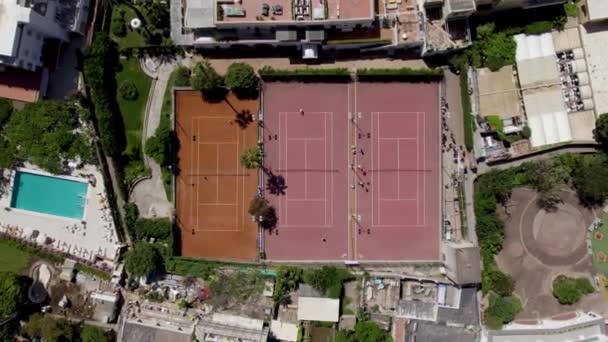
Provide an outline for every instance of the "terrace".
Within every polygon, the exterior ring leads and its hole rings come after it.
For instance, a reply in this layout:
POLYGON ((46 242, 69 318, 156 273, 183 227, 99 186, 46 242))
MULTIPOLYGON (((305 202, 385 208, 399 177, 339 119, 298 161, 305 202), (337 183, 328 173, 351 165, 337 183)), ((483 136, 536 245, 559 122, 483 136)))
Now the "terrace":
POLYGON ((215 5, 215 23, 258 23, 293 22, 326 21, 367 19, 371 20, 373 16, 373 8, 371 0, 350 0, 347 5, 340 0, 216 0, 215 5))
POLYGON ((418 41, 421 36, 421 28, 422 26, 416 2, 415 0, 383 0, 379 5, 379 11, 382 18, 382 25, 383 31, 389 30, 392 31, 397 43, 408 43, 418 41))

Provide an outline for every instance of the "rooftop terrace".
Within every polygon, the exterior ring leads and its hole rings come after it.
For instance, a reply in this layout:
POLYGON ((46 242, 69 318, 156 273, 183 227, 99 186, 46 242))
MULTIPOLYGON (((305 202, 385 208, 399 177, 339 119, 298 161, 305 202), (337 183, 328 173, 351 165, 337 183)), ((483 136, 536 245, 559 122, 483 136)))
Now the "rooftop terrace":
POLYGON ((256 0, 215 0, 215 9, 216 23, 247 23, 254 22, 258 23, 287 22, 328 21, 343 20, 372 19, 374 10, 372 0, 256 0))

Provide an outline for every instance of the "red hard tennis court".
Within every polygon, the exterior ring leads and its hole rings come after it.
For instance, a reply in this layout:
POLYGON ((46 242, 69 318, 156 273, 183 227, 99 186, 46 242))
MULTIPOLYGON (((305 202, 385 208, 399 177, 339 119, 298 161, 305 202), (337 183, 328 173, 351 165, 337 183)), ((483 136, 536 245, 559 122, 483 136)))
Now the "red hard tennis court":
POLYGON ((264 87, 264 120, 265 166, 272 174, 284 177, 287 188, 284 194, 273 195, 266 191, 266 196, 277 210, 279 222, 276 229, 265 234, 265 250, 268 260, 339 260, 348 258, 347 203, 347 113, 349 102, 348 85, 341 84, 266 83, 264 87))
POLYGON ((356 107, 357 117, 352 125, 357 139, 356 167, 355 172, 363 185, 357 187, 356 205, 353 210, 357 218, 356 259, 385 260, 435 260, 439 259, 440 211, 440 173, 439 88, 437 83, 423 84, 391 83, 386 84, 370 83, 357 83, 356 88, 356 107))

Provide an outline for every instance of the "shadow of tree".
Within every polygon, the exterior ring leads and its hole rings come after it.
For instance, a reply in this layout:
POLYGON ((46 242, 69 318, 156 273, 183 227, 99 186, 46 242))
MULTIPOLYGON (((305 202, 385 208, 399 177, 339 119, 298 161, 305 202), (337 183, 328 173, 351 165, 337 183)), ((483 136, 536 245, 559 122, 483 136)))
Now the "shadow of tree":
POLYGON ((285 178, 281 175, 278 175, 270 174, 269 178, 268 178, 266 187, 269 192, 274 195, 285 195, 286 193, 287 186, 285 182, 285 178))
POLYGON ((260 224, 264 230, 265 229, 271 231, 276 228, 278 222, 278 218, 274 207, 268 207, 264 212, 262 220, 260 224))
POLYGON ((253 116, 249 110, 242 110, 244 111, 236 112, 235 118, 235 122, 239 125, 239 127, 243 129, 247 128, 249 124, 253 123, 253 116))

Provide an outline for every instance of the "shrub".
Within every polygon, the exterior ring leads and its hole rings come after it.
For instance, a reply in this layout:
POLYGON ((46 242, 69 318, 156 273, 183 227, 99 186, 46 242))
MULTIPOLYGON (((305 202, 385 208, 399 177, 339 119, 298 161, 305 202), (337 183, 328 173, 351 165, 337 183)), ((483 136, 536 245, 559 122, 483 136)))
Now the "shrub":
POLYGON ((258 168, 262 165, 263 161, 263 156, 261 148, 259 146, 255 146, 244 150, 240 157, 241 165, 247 169, 254 169, 258 168))
POLYGON ((170 148, 172 143, 173 133, 171 127, 170 119, 168 115, 162 115, 158 126, 153 136, 148 139, 145 144, 145 153, 162 166, 170 165, 171 161, 171 152, 170 148))
POLYGON ((562 6, 564 6, 564 11, 567 17, 577 17, 578 13, 578 9, 576 4, 574 3, 566 3, 562 6))
POLYGON ((126 100, 133 101, 137 99, 139 95, 138 92, 137 88, 133 82, 129 80, 123 81, 120 85, 118 90, 121 97, 126 100))
POLYGON ((572 173, 573 184, 582 202, 588 205, 598 205, 604 202, 608 195, 608 167, 605 155, 585 155, 580 157, 576 167, 572 173))
POLYGON ((307 269, 304 273, 303 277, 305 282, 309 284, 330 298, 340 298, 344 281, 352 277, 352 276, 348 270, 343 268, 338 268, 334 266, 325 266, 315 269, 307 269))
POLYGON ((400 81, 423 82, 428 82, 441 80, 443 77, 443 71, 440 69, 414 69, 405 67, 403 68, 396 68, 392 69, 388 68, 382 69, 357 69, 356 74, 358 79, 362 81, 377 81, 381 82, 388 81, 400 81))
POLYGON ((594 292, 594 289, 588 279, 584 278, 571 278, 561 275, 553 281, 553 294, 560 304, 567 305, 573 304, 579 301, 583 296, 594 292))
POLYGON ((531 136, 531 129, 528 125, 524 126, 520 134, 522 138, 527 139, 529 139, 531 136))
POLYGON ((124 205, 125 217, 125 224, 128 232, 131 239, 136 239, 135 230, 135 225, 139 217, 139 211, 137 206, 135 203, 129 202, 124 205))
POLYGON ((134 227, 135 235, 138 240, 148 240, 152 238, 156 240, 164 240, 170 237, 172 233, 173 226, 171 222, 168 218, 139 218, 136 222, 134 227))
POLYGON ((135 179, 141 176, 149 176, 151 172, 144 164, 143 160, 130 160, 124 168, 124 181, 125 185, 129 186, 135 179))
POLYGON ((538 21, 525 26, 524 31, 527 34, 531 35, 535 35, 544 33, 549 32, 554 28, 554 22, 548 21, 538 21))
POLYGON ((124 20, 124 18, 116 18, 112 20, 111 25, 111 30, 113 35, 117 37, 125 37, 127 33, 127 29, 126 24, 124 20))
POLYGON ((138 242, 125 256, 125 270, 132 276, 137 277, 146 276, 158 270, 163 262, 157 249, 151 244, 143 242, 138 242))
POLYGON ((258 93, 259 81, 253 68, 249 64, 241 63, 232 63, 228 68, 224 79, 226 86, 236 94, 240 98, 256 98, 258 93))
POLYGON ((464 140, 466 149, 470 152, 473 150, 474 146, 473 136, 474 132, 474 122, 472 113, 472 109, 470 97, 468 90, 469 89, 467 72, 468 68, 467 66, 463 66, 459 69, 461 71, 459 76, 461 93, 461 99, 463 111, 464 129, 464 140))
POLYGON ((603 150, 608 152, 608 113, 602 113, 596 121, 596 126, 594 130, 593 129, 594 138, 598 144, 602 145, 603 150))
POLYGON ((192 76, 190 81, 193 88, 202 92, 206 99, 213 101, 218 101, 224 98, 225 94, 223 78, 219 75, 209 62, 205 60, 196 64, 193 68, 192 72, 192 76))
POLYGON ((497 71, 504 66, 514 64, 515 62, 516 43, 510 34, 503 32, 495 32, 495 23, 489 23, 477 27, 477 38, 474 43, 471 57, 475 66, 484 66, 493 71, 497 71))
POLYGON ((190 79, 191 75, 190 69, 187 67, 179 65, 175 70, 174 73, 175 73, 174 86, 181 87, 187 87, 191 85, 190 79))
POLYGON ((275 291, 273 297, 274 302, 278 304, 286 304, 288 299, 288 294, 297 288, 299 284, 302 280, 303 274, 303 269, 297 267, 285 266, 280 266, 277 270, 277 274, 275 284, 275 291))
POLYGON ((262 79, 269 81, 290 81, 313 82, 347 82, 351 81, 350 71, 346 68, 310 68, 287 70, 279 69, 275 69, 269 66, 265 66, 258 70, 258 73, 262 79))
POLYGON ((503 133, 504 131, 504 125, 502 120, 499 116, 495 115, 489 115, 491 116, 486 116, 486 122, 492 126, 497 132, 503 133))
POLYGON ((499 329, 503 327, 501 326, 514 320, 516 315, 521 311, 522 307, 521 303, 518 298, 510 296, 508 297, 502 297, 495 295, 490 295, 489 300, 489 305, 484 312, 484 321, 487 326, 492 329, 499 329))
POLYGON ((13 108, 11 103, 8 99, 0 98, 0 127, 1 129, 8 120, 12 114, 13 112, 13 108))
POLYGON ((502 272, 493 265, 490 267, 485 267, 483 271, 482 280, 482 289, 483 293, 488 293, 491 291, 498 295, 502 297, 510 296, 514 289, 514 282, 512 278, 508 275, 502 272))

